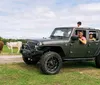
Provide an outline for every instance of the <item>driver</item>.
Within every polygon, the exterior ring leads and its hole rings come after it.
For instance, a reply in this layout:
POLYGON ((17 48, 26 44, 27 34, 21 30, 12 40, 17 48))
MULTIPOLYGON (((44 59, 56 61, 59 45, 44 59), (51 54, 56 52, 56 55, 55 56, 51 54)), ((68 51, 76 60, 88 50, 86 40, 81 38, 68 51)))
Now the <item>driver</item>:
POLYGON ((79 31, 78 34, 79 40, 82 44, 86 44, 87 42, 86 38, 83 36, 83 32, 81 31, 79 31))

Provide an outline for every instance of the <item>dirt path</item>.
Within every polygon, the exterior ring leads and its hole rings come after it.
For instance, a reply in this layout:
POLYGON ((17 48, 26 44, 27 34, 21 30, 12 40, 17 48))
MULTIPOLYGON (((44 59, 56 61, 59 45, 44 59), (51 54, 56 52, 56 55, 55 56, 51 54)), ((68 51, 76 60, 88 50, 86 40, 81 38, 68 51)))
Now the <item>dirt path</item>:
POLYGON ((16 63, 23 62, 22 57, 21 55, 0 55, 0 64, 11 63, 16 63))

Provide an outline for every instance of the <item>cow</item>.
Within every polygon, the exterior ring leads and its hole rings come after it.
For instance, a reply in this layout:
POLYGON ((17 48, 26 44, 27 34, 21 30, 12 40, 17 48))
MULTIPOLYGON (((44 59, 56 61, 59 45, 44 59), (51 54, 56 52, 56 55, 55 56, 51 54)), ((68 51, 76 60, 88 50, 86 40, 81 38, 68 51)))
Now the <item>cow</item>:
POLYGON ((16 48, 19 50, 17 52, 18 54, 22 45, 22 42, 21 41, 17 41, 15 42, 7 42, 6 44, 9 50, 10 48, 11 52, 12 53, 13 53, 13 49, 16 48))
POLYGON ((2 41, 0 41, 0 52, 1 54, 4 44, 4 42, 2 41))

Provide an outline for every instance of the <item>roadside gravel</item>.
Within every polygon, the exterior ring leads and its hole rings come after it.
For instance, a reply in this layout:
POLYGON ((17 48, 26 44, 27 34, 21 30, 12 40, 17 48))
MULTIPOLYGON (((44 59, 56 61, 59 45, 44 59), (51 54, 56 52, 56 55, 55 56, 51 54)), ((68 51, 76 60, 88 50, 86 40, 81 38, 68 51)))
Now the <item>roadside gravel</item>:
POLYGON ((4 64, 8 63, 6 64, 11 63, 18 63, 23 62, 22 57, 21 55, 0 55, 0 64, 4 64))

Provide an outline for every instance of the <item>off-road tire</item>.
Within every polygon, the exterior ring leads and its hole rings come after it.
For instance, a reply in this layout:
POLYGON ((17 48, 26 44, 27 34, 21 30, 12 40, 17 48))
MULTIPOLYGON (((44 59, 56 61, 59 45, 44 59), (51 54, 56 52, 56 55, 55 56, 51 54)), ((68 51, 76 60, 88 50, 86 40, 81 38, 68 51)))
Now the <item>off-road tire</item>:
POLYGON ((60 70, 62 66, 62 59, 60 55, 58 53, 54 52, 47 52, 41 57, 40 62, 40 70, 45 74, 57 74, 60 70))

